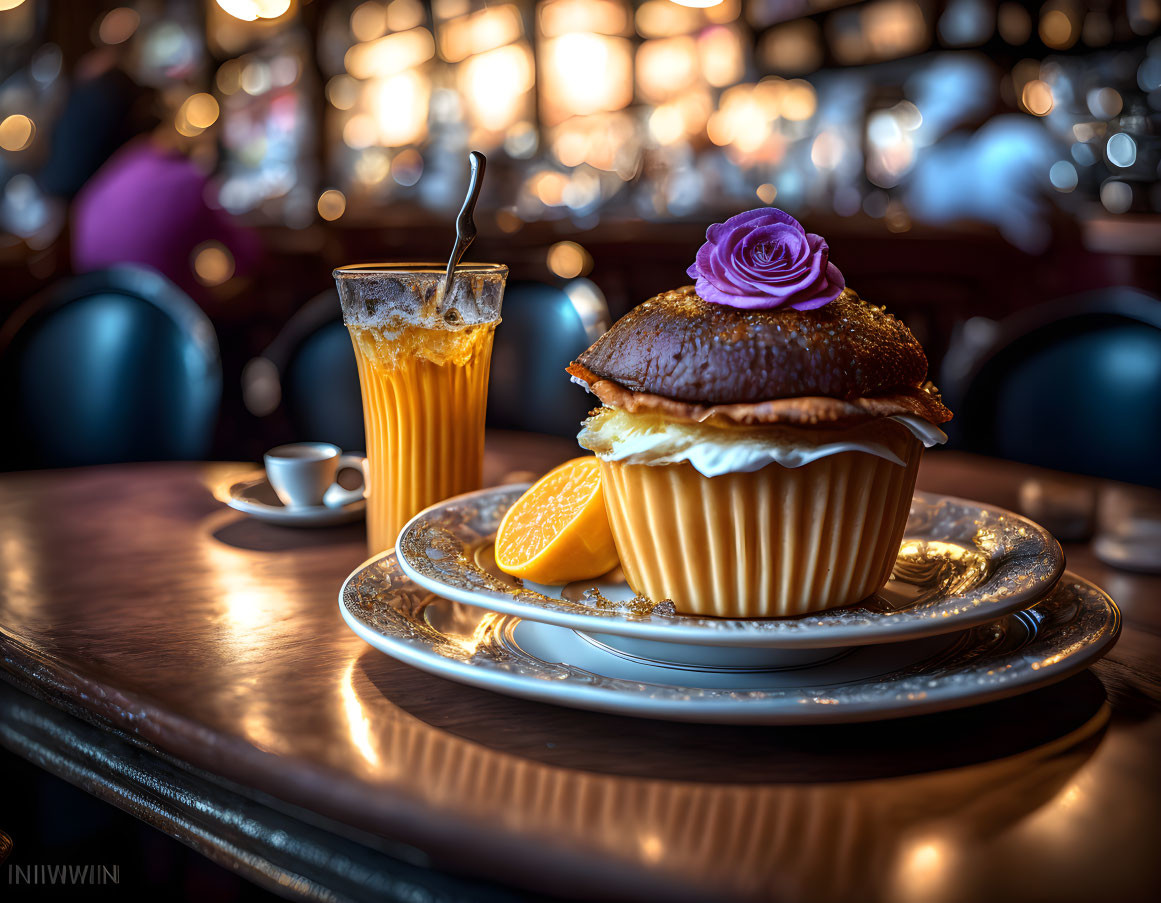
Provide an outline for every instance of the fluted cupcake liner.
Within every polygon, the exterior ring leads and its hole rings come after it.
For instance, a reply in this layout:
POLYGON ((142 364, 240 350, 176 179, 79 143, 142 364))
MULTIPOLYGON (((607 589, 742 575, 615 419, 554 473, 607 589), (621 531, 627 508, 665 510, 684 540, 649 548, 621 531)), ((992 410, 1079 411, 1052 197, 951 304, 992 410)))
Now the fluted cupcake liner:
POLYGON ((601 462, 607 510, 622 567, 632 589, 656 601, 670 599, 681 613, 731 618, 755 618, 793 616, 854 603, 874 593, 887 582, 900 547, 923 445, 912 437, 904 467, 868 453, 848 452, 828 456, 794 469, 772 464, 754 472, 705 477, 687 463, 660 465, 601 462))

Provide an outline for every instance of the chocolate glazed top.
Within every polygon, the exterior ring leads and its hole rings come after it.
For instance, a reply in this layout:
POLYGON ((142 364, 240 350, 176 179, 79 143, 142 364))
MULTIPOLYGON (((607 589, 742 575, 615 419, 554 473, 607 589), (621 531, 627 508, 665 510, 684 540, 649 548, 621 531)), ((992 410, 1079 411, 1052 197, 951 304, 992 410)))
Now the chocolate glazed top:
POLYGON ((753 404, 780 399, 818 397, 850 402, 884 396, 923 394, 927 418, 938 423, 950 419, 951 413, 939 403, 937 392, 926 381, 927 361, 922 348, 906 326, 880 307, 866 303, 848 288, 833 302, 815 310, 744 311, 702 301, 692 285, 659 294, 631 310, 576 360, 570 371, 587 379, 612 381, 625 389, 699 406, 753 404))

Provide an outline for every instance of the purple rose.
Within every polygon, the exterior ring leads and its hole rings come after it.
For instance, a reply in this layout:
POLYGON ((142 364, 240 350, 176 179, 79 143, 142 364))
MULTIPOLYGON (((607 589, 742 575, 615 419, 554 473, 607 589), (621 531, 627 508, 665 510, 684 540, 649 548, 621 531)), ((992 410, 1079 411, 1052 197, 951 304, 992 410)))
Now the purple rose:
POLYGON ((707 231, 707 240, 697 252, 696 261, 686 272, 696 280, 696 291, 704 301, 743 309, 766 310, 786 306, 800 310, 816 309, 832 301, 844 290, 845 281, 839 270, 828 261, 829 247, 820 235, 807 233, 801 224, 789 214, 774 208, 760 208, 733 216, 724 223, 711 225, 707 231))

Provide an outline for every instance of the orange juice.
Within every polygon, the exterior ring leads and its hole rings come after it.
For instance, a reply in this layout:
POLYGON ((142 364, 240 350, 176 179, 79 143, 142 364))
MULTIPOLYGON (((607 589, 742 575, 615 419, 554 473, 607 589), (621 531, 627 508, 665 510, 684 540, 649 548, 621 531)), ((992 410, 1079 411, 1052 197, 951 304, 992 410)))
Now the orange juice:
POLYGON ((443 273, 434 265, 414 265, 400 269, 348 267, 336 271, 346 324, 351 335, 359 372, 365 424, 367 462, 366 483, 368 544, 372 554, 393 548, 400 529, 415 513, 443 499, 481 487, 485 413, 492 344, 507 269, 477 264, 460 268, 450 293, 443 293, 443 273))
POLYGON ((494 324, 481 324, 453 332, 413 326, 395 336, 373 327, 349 326, 359 368, 368 452, 367 493, 368 500, 367 523, 369 547, 372 553, 392 548, 402 526, 417 512, 445 498, 481 487, 485 408, 494 324))

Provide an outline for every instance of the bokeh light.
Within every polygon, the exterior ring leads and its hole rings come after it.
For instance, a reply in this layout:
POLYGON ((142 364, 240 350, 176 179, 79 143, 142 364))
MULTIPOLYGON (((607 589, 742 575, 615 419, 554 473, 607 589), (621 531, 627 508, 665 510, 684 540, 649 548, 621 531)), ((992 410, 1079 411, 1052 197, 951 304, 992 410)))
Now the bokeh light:
POLYGON ((812 144, 810 156, 812 162, 819 170, 826 171, 835 169, 841 161, 846 150, 845 141, 835 130, 827 129, 819 133, 812 144))
POLYGON ((360 153, 355 163, 354 170, 356 178, 364 185, 375 185, 384 181, 390 173, 390 155, 385 149, 376 147, 368 147, 360 153))
POLYGON ((1009 44, 1018 46, 1027 42, 1031 35, 1032 25, 1031 17, 1025 8, 1014 2, 1004 2, 999 8, 997 18, 997 27, 1002 39, 1009 44))
POLYGON ((1137 161, 1137 145, 1132 136, 1122 132, 1110 136, 1106 145, 1106 154, 1110 162, 1119 168, 1131 168, 1137 161))
POLYGON ((320 195, 317 202, 317 209, 320 216, 327 221, 333 221, 338 219, 345 213, 347 204, 346 198, 342 191, 335 189, 326 189, 320 195))
POLYGON ((182 107, 183 114, 190 125, 195 128, 202 129, 209 128, 219 117, 219 105, 213 96, 207 93, 197 93, 188 98, 184 103, 182 107))
POLYGON ((1051 89, 1047 83, 1038 79, 1033 79, 1025 84, 1021 96, 1021 102, 1026 110, 1036 116, 1046 116, 1053 109, 1054 101, 1051 89))
POLYGON ((547 266, 556 275, 562 278, 569 279, 583 275, 588 272, 592 264, 591 258, 586 250, 576 242, 568 241, 564 241, 553 244, 549 249, 547 255, 547 266))
POLYGON ((392 177, 397 184, 406 187, 414 186, 422 176, 424 165, 423 157, 415 149, 408 149, 401 152, 392 160, 391 173, 392 177))
POLYGON ((424 5, 418 0, 391 0, 386 7, 386 18, 388 28, 394 32, 405 31, 424 23, 426 16, 424 5))
POLYGON ((544 99, 550 121, 557 122, 569 116, 619 110, 629 105, 633 98, 633 70, 630 44, 627 39, 586 32, 576 32, 563 35, 545 42, 543 63, 544 99))
POLYGON ((116 45, 125 42, 136 32, 140 22, 140 15, 136 10, 126 7, 118 7, 105 14, 98 27, 98 38, 107 45, 116 45))
POLYGON ((261 19, 276 19, 285 14, 290 8, 292 0, 216 0, 218 6, 232 16, 240 20, 252 22, 261 19))
POLYGON ((1059 8, 1046 10, 1041 17, 1039 27, 1039 34, 1044 43, 1053 48, 1060 50, 1066 49, 1076 42, 1077 31, 1068 12, 1059 8))
POLYGON ((1096 161, 1096 156, 1090 146, 1078 142, 1072 146, 1070 153, 1074 161, 1078 164, 1084 166, 1092 166, 1096 161))
POLYGON ((345 54, 345 65, 348 73, 358 79, 380 78, 403 72, 432 58, 435 53, 435 44, 431 34, 426 28, 418 27, 408 31, 386 35, 373 41, 354 45, 345 54))
POLYGON ((343 142, 352 149, 362 149, 370 147, 375 141, 377 131, 374 119, 368 114, 358 114, 350 118, 345 124, 342 131, 343 142))
POLYGON ((503 4, 450 20, 440 30, 440 54, 450 62, 459 62, 474 54, 482 53, 502 47, 519 39, 524 33, 519 10, 514 4, 503 4))
POLYGON ((540 172, 532 179, 531 186, 533 192, 540 201, 547 206, 559 206, 563 204, 564 192, 568 185, 568 177, 561 172, 548 170, 540 172))
POLYGON ((35 81, 46 86, 51 84, 61 73, 63 62, 63 54, 58 44, 48 43, 39 47, 33 55, 29 65, 29 71, 35 81))
POLYGON ((191 257, 195 277, 201 284, 212 287, 225 283, 234 275, 235 267, 233 255, 220 241, 206 241, 194 248, 191 257))
POLYGON ((378 134, 378 143, 390 147, 400 147, 417 142, 426 135, 431 83, 411 68, 386 78, 377 80, 371 92, 370 101, 378 134))
POLYGON ((22 114, 12 114, 0 121, 0 149, 11 152, 17 152, 27 149, 32 143, 36 130, 34 121, 29 117, 22 114))
POLYGON ((340 110, 348 110, 354 107, 359 98, 360 90, 359 83, 349 75, 341 74, 330 79, 327 83, 325 91, 327 99, 331 105, 340 110))
POLYGON ((1049 172, 1049 179, 1055 189, 1065 193, 1073 191, 1078 186, 1078 176, 1076 168, 1068 161, 1060 160, 1053 164, 1049 172))
POLYGON ((771 29, 763 36, 759 45, 758 56, 766 67, 785 74, 805 74, 818 69, 822 64, 824 57, 824 46, 822 34, 817 24, 812 19, 804 19, 771 29))
POLYGON ((675 7, 671 0, 647 0, 637 8, 635 15, 636 30, 644 38, 669 37, 688 34, 697 30, 702 22, 702 14, 692 8, 684 6, 675 7))
POLYGON ((242 371, 241 378, 243 400, 246 407, 255 416, 264 417, 274 412, 281 402, 281 383, 279 370, 273 362, 264 357, 256 357, 247 362, 242 371))
POLYGON ((1118 115, 1123 107, 1123 100, 1119 92, 1109 86, 1091 90, 1086 94, 1086 103, 1092 115, 1100 119, 1110 119, 1118 115))
POLYGON ((272 78, 270 68, 267 64, 259 60, 255 60, 246 64, 243 68, 240 80, 241 87, 244 92, 252 96, 259 96, 269 91, 272 86, 272 78))
MULTIPOLYGON (((456 203, 463 147, 495 152, 493 173, 507 193, 495 227, 515 231, 536 220, 585 231, 622 218, 666 219, 759 203, 849 216, 866 209, 887 229, 903 231, 915 223, 986 219, 1007 236, 1050 224, 1044 205, 1025 204, 1021 192, 1042 191, 1046 173, 1062 210, 1075 214, 1113 182, 1129 185, 1132 205, 1155 214, 1161 193, 1148 116, 1161 109, 1161 44, 1130 36, 1157 4, 1085 6, 1072 0, 953 0, 927 7, 912 0, 822 0, 787 4, 777 0, 493 0, 352 0, 318 7, 307 0, 207 0, 204 20, 154 21, 152 7, 115 0, 81 25, 85 36, 160 94, 164 120, 189 140, 186 150, 213 175, 211 194, 229 210, 302 228, 350 203, 369 216, 396 199, 440 215, 456 203), (994 187, 1014 198, 1009 206, 979 199, 994 187), (316 75, 327 103, 315 110, 316 75), (214 141, 196 140, 214 127, 214 141)), ((55 127, 61 48, 29 38, 25 82, 39 98, 10 89, 0 123, 0 149, 33 151, 10 163, 16 173, 43 164, 42 139, 55 127)), ((1124 191, 1115 185, 1098 201, 1113 210, 1124 191)))
POLYGON ((672 144, 680 140, 685 134, 685 126, 680 108, 675 105, 661 105, 656 108, 650 116, 648 122, 649 132, 659 144, 664 145, 672 144))
POLYGON ((715 26, 708 29, 698 36, 697 43, 698 57, 704 78, 712 87, 724 87, 735 83, 745 76, 745 58, 740 31, 733 28, 724 26, 715 26))
POLYGON ((215 83, 219 91, 227 97, 235 94, 242 89, 242 78, 243 66, 239 60, 226 60, 219 68, 215 76, 215 83))
POLYGON ((895 233, 901 233, 911 230, 911 220, 902 203, 897 200, 893 200, 888 203, 883 219, 888 231, 895 233))
POLYGON ((699 78, 699 67, 696 44, 691 37, 682 36, 645 41, 638 47, 636 55, 636 73, 638 93, 646 100, 652 102, 663 102, 684 92, 699 78))
POLYGON ((1132 189, 1126 182, 1111 180, 1102 185, 1100 192, 1101 204, 1112 214, 1122 214, 1128 212, 1132 205, 1132 189))
POLYGON ((505 208, 496 211, 495 220, 498 228, 505 234, 513 234, 519 231, 523 227, 524 223, 522 219, 513 211, 505 208))
POLYGON ((351 32, 358 41, 371 41, 383 35, 388 28, 385 4, 374 0, 367 0, 352 11, 350 18, 350 24, 351 32))
POLYGON ((463 63, 460 72, 460 85, 469 113, 476 124, 494 131, 501 131, 516 122, 522 115, 524 97, 534 84, 534 63, 530 49, 525 44, 510 44, 471 57, 463 63))
POLYGON ((781 102, 781 115, 789 121, 800 121, 808 119, 813 116, 817 107, 817 98, 813 87, 809 82, 797 79, 786 82, 785 89, 781 102))

